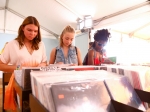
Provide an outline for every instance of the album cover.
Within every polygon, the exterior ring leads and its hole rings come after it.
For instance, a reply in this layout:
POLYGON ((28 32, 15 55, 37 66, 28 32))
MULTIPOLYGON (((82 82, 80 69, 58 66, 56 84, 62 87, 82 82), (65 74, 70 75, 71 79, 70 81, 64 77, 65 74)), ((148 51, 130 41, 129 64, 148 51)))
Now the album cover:
POLYGON ((52 85, 51 90, 52 90, 52 94, 54 102, 56 112, 116 112, 111 104, 110 97, 104 84, 103 81, 99 81, 97 82, 85 82, 67 83, 63 83, 52 85))
POLYGON ((14 70, 14 74, 16 82, 22 87, 22 70, 14 70))
POLYGON ((23 67, 22 70, 22 79, 21 79, 22 81, 22 85, 23 89, 27 90, 31 89, 31 83, 30 74, 31 70, 38 71, 41 69, 38 67, 23 67))
POLYGON ((123 76, 119 78, 106 79, 105 81, 104 81, 107 88, 109 92, 112 99, 119 102, 130 106, 141 110, 144 111, 145 111, 145 108, 142 103, 140 99, 129 82, 127 78, 128 77, 123 76))
POLYGON ((50 72, 42 71, 31 71, 32 90, 33 95, 36 96, 36 97, 47 109, 52 111, 53 103, 51 100, 51 94, 50 89, 51 91, 51 86, 52 84, 69 83, 76 83, 80 81, 86 81, 91 82, 96 80, 100 81, 99 80, 103 81, 104 79, 109 78, 119 77, 121 76, 110 72, 109 72, 102 70, 94 70, 96 71, 91 70, 89 71, 54 71, 50 72))

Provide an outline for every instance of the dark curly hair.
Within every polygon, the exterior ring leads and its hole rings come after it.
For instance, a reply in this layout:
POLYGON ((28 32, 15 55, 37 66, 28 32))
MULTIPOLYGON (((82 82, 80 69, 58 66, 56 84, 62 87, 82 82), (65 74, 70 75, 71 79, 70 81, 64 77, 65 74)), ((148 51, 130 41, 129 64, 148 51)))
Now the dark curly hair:
POLYGON ((107 29, 103 29, 101 30, 97 30, 95 34, 94 35, 94 40, 97 41, 101 40, 104 41, 108 41, 108 39, 110 36, 110 34, 108 30, 107 29))
POLYGON ((89 42, 90 47, 92 45, 93 45, 94 42, 89 42))

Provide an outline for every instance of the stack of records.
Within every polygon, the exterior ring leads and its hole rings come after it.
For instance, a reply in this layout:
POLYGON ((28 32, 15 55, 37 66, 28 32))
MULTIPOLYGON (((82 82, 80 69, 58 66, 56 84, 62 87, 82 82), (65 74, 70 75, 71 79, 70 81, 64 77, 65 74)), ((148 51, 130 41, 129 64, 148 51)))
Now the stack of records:
POLYGON ((103 81, 91 81, 93 82, 68 83, 63 83, 52 85, 51 89, 55 107, 55 111, 58 112, 116 112, 111 104, 110 96, 109 95, 103 81))
POLYGON ((40 70, 40 67, 23 67, 22 70, 16 70, 14 71, 15 79, 20 86, 25 90, 30 90, 31 89, 31 85, 30 74, 31 70, 38 71, 40 70))
POLYGON ((130 106, 136 108, 140 110, 145 111, 145 108, 142 103, 140 99, 129 82, 127 78, 128 77, 122 76, 124 77, 118 78, 106 79, 105 82, 105 84, 107 88, 112 99, 116 101, 130 106))
POLYGON ((107 70, 107 67, 105 66, 69 66, 67 67, 61 67, 62 70, 67 70, 68 71, 73 70, 77 71, 90 70, 107 70))
POLYGON ((54 112, 55 108, 53 101, 53 99, 51 91, 52 86, 54 85, 58 86, 56 85, 67 83, 76 83, 84 81, 90 82, 97 81, 103 81, 104 79, 111 78, 120 77, 120 75, 115 74, 102 70, 98 70, 92 71, 93 70, 89 71, 50 71, 52 72, 44 71, 31 71, 31 75, 32 91, 33 94, 40 102, 46 109, 52 112, 54 112))
POLYGON ((14 70, 14 74, 16 82, 22 87, 22 70, 14 70))

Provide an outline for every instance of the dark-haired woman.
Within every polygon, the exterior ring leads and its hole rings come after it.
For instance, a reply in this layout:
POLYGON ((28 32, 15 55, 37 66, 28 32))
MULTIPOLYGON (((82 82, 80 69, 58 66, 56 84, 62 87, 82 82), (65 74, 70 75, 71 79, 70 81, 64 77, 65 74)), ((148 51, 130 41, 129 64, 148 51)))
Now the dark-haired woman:
MULTIPOLYGON (((107 43, 110 36, 110 34, 108 30, 107 29, 103 29, 101 30, 97 30, 97 31, 94 35, 94 43, 93 43, 91 48, 89 50, 84 60, 83 65, 102 65, 100 64, 104 63, 103 54, 104 50, 103 48, 107 43)), ((109 63, 111 63, 110 61, 109 63)))
POLYGON ((94 42, 89 42, 89 50, 91 48, 94 42))

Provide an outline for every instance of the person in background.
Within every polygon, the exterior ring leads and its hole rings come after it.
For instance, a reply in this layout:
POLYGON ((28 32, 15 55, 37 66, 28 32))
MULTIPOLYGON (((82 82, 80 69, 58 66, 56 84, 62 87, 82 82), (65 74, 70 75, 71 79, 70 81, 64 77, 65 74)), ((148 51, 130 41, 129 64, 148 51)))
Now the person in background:
POLYGON ((89 42, 89 50, 91 48, 94 42, 89 42))
MULTIPOLYGON (((104 49, 101 51, 103 52, 103 56, 106 57, 107 57, 106 50, 104 49)), ((89 42, 89 50, 91 48, 94 42, 89 42)))
POLYGON ((106 63, 103 57, 104 56, 104 52, 105 50, 103 48, 107 43, 110 36, 110 34, 108 30, 107 29, 103 29, 101 30, 97 30, 97 31, 94 35, 94 43, 93 43, 91 48, 89 49, 87 54, 84 59, 83 64, 84 65, 101 65, 102 63, 113 64, 113 62, 109 61, 109 62, 107 61, 106 63))
MULTIPOLYGON (((15 69, 20 67, 21 66, 31 67, 46 66, 47 62, 47 60, 45 48, 44 44, 41 40, 40 26, 39 23, 36 18, 32 16, 28 16, 23 22, 19 28, 18 30, 18 34, 17 38, 9 42, 6 46, 4 51, 1 55, 0 60, 0 71, 9 72, 13 72, 15 69)), ((15 103, 11 99, 13 95, 9 93, 14 93, 12 87, 13 89, 12 80, 14 79, 14 75, 12 74, 10 81, 8 85, 9 88, 6 88, 5 96, 4 107, 6 109, 10 109, 15 110, 15 103)))
POLYGON ((79 48, 75 47, 77 46, 72 46, 72 43, 75 37, 75 30, 70 26, 66 26, 62 32, 60 36, 60 45, 53 49, 50 54, 50 59, 49 64, 63 64, 78 65, 82 65, 81 54, 79 48))

